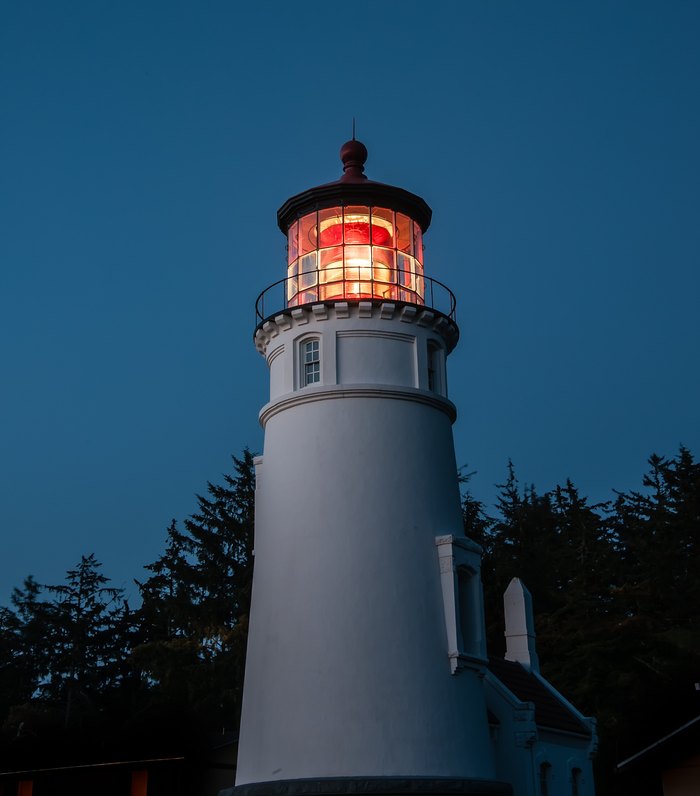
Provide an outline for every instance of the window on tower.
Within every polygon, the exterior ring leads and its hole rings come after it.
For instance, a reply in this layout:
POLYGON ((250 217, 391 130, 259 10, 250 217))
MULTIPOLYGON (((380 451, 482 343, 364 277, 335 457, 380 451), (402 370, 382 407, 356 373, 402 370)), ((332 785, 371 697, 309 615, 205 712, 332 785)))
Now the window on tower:
POLYGON ((441 395, 446 395, 444 354, 443 350, 436 341, 430 340, 427 345, 427 375, 428 389, 441 395))
POLYGON ((302 367, 301 380, 302 386, 306 386, 320 382, 320 343, 319 339, 311 339, 303 342, 302 347, 302 367))
POLYGON ((437 379, 438 379, 436 358, 437 356, 437 348, 434 343, 428 343, 428 389, 432 391, 437 391, 437 379))

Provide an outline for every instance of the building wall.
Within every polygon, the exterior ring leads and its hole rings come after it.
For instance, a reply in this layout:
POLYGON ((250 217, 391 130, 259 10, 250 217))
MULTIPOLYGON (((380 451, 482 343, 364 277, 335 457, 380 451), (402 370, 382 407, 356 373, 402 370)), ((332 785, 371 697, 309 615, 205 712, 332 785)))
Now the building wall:
POLYGON ((508 782, 513 786, 513 796, 592 796, 595 792, 591 759, 592 739, 567 733, 538 728, 535 721, 535 712, 533 704, 520 702, 489 673, 487 677, 487 701, 489 708, 499 721, 499 725, 492 733, 498 779, 508 782), (578 783, 574 784, 574 777, 578 777, 578 783))
POLYGON ((663 783, 663 792, 664 796, 698 796, 700 793, 700 754, 684 760, 683 763, 664 771, 662 779, 663 783))
POLYGON ((429 309, 386 303, 379 305, 368 301, 353 305, 342 302, 329 306, 321 305, 290 310, 265 323, 257 332, 255 340, 258 349, 266 358, 270 371, 270 404, 299 390, 302 367, 300 346, 307 340, 318 339, 320 343, 321 371, 319 385, 389 385, 396 387, 415 388, 447 396, 446 357, 458 338, 456 325, 429 309), (430 357, 436 372, 435 382, 431 389, 429 383, 429 361, 430 357))

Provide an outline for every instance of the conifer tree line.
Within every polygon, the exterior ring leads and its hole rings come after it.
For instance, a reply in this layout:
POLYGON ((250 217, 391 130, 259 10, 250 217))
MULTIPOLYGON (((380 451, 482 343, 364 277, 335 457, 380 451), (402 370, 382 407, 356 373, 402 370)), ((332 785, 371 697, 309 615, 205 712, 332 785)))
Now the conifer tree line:
POLYGON ((502 655, 505 647, 502 594, 513 576, 521 578, 532 594, 541 672, 578 710, 597 719, 599 742, 596 764, 599 795, 624 792, 614 778, 614 765, 700 713, 700 613, 700 465, 683 446, 672 459, 652 454, 639 491, 616 492, 612 501, 591 505, 570 481, 540 495, 533 485, 521 490, 512 463, 500 492, 494 516, 488 516, 483 505, 467 492, 463 501, 464 530, 484 547, 482 574, 490 655, 502 655))
MULTIPOLYGON (((0 754, 15 766, 75 762, 82 758, 155 755, 196 750, 209 733, 236 732, 240 713, 253 562, 254 475, 253 456, 246 448, 221 485, 209 483, 192 516, 167 528, 165 549, 138 584, 141 604, 131 608, 120 589, 113 588, 94 555, 84 555, 61 584, 39 584, 30 576, 14 590, 9 606, 0 607, 0 754)), ((570 481, 540 495, 533 485, 522 489, 511 463, 494 509, 488 509, 469 492, 468 478, 464 480, 463 519, 466 533, 483 547, 483 584, 490 655, 504 654, 502 594, 513 576, 521 577, 533 595, 541 671, 577 708, 599 720, 599 793, 615 792, 606 788, 614 763, 700 711, 700 615, 700 463, 683 447, 671 458, 652 455, 638 491, 616 493, 609 502, 590 504, 570 481)))
POLYGON ((174 519, 167 529, 165 549, 158 559, 145 567, 149 575, 137 584, 142 604, 132 609, 121 590, 113 588, 94 555, 83 555, 61 585, 39 585, 31 576, 13 591, 9 607, 0 607, 0 760, 11 760, 13 769, 72 764, 99 759, 124 759, 199 753, 209 734, 236 731, 240 708, 252 574, 254 491, 253 455, 246 448, 240 458, 233 457, 233 470, 220 484, 208 483, 206 495, 197 495, 197 511, 180 526, 174 519))

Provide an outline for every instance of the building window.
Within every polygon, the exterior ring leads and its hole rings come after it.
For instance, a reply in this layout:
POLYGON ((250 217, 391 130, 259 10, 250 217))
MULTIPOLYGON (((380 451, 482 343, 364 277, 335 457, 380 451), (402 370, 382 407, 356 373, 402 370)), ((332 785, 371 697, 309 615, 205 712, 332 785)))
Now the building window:
POLYGON ((446 395, 444 372, 444 365, 443 352, 441 348, 436 342, 431 340, 427 346, 427 364, 428 390, 442 395, 446 395))
POLYGON ((571 776, 571 790, 572 796, 581 796, 581 783, 582 771, 578 768, 573 768, 571 776))
POLYGON ((306 340, 302 345, 302 386, 306 386, 320 382, 320 342, 318 339, 306 340))
POLYGON ((539 768, 539 774, 540 796, 549 796, 550 792, 551 770, 551 765, 547 762, 543 762, 539 768))
POLYGON ((474 572, 464 567, 458 567, 457 572, 458 594, 459 628, 461 637, 461 647, 460 651, 466 654, 473 655, 477 653, 476 642, 475 612, 473 582, 474 572))
POLYGON ((428 366, 428 389, 432 391, 438 391, 438 366, 437 359, 438 353, 437 348, 432 342, 428 344, 427 354, 428 366))
POLYGON ((130 796, 147 796, 148 790, 148 770, 132 770, 131 775, 131 785, 130 796))

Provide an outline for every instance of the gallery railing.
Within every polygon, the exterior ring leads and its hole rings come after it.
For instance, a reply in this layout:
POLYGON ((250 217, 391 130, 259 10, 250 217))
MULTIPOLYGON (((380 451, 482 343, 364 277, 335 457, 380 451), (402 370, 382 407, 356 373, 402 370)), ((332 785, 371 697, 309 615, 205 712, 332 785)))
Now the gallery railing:
POLYGON ((436 310, 451 320, 456 321, 456 299, 452 291, 439 281, 416 272, 399 272, 397 284, 371 279, 354 280, 350 278, 336 282, 324 283, 317 278, 324 272, 313 272, 307 276, 303 274, 278 280, 260 293, 255 303, 256 327, 273 315, 288 308, 320 303, 335 303, 339 301, 356 302, 360 301, 391 302, 421 306, 436 310), (304 283, 304 276, 311 277, 304 283))

